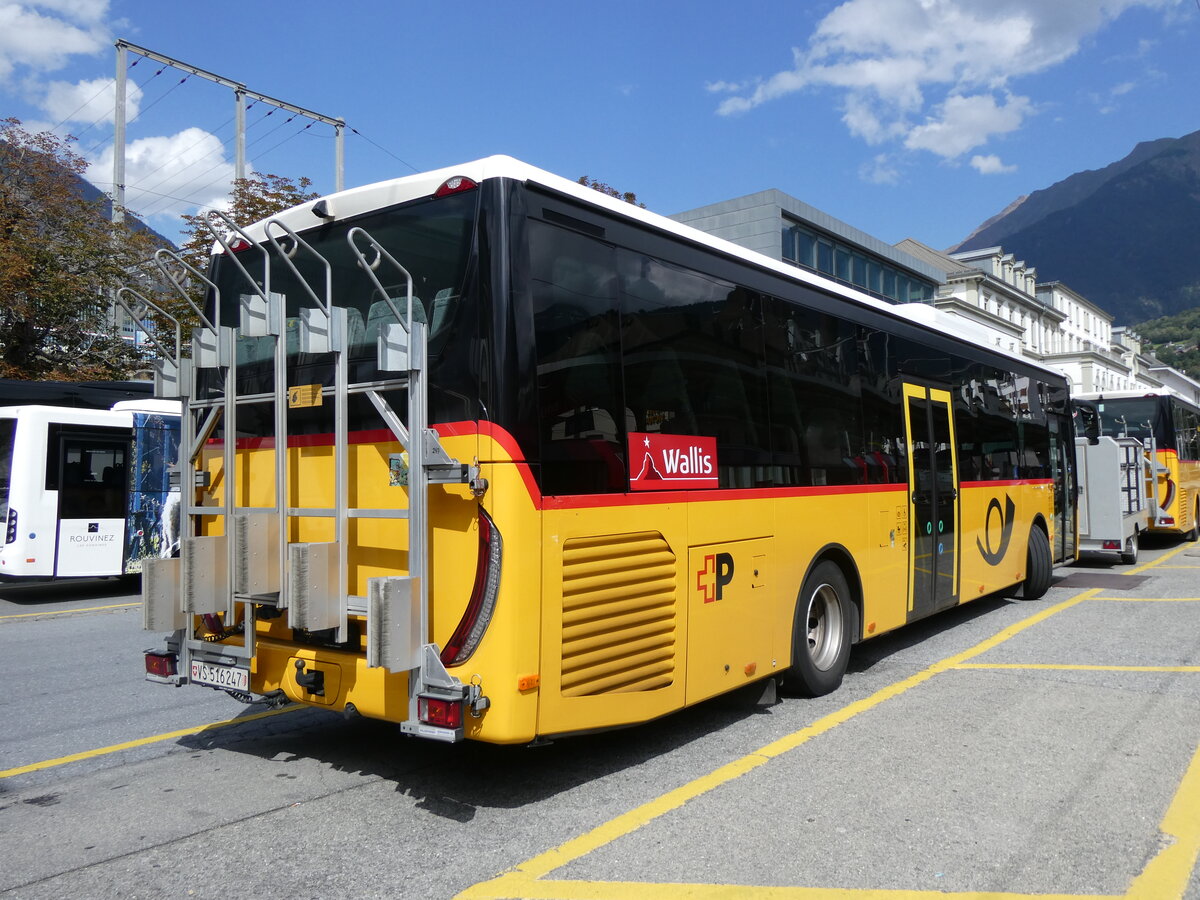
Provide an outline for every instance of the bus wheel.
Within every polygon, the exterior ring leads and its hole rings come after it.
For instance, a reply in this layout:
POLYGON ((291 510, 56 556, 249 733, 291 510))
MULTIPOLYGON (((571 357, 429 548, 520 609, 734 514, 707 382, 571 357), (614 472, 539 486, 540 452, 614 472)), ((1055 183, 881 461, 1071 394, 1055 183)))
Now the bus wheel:
POLYGON ((1139 536, 1136 530, 1127 541, 1125 549, 1121 554, 1121 563, 1128 565, 1132 565, 1137 562, 1139 550, 1139 536))
POLYGON ((1200 499, 1198 499, 1194 505, 1193 510, 1193 520, 1192 527, 1185 535, 1185 540, 1192 542, 1196 542, 1200 537, 1200 499))
POLYGON ((804 696, 815 697, 830 693, 840 686, 847 666, 854 624, 857 620, 857 611, 850 597, 849 587, 840 568, 828 559, 819 563, 809 574, 800 593, 794 630, 791 674, 796 692, 804 696))
POLYGON ((1053 568, 1053 557, 1047 534, 1035 525, 1030 531, 1027 554, 1027 572, 1021 595, 1024 599, 1031 600, 1038 599, 1044 595, 1051 583, 1053 568))

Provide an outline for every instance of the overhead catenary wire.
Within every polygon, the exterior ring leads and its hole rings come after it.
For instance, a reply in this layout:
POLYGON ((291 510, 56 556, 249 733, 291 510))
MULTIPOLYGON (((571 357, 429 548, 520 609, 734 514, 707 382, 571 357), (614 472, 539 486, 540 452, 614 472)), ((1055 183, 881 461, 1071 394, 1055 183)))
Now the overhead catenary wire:
POLYGON ((360 132, 358 129, 348 126, 348 130, 355 135, 362 138, 370 144, 398 161, 409 168, 414 172, 419 172, 420 170, 394 153, 360 132))

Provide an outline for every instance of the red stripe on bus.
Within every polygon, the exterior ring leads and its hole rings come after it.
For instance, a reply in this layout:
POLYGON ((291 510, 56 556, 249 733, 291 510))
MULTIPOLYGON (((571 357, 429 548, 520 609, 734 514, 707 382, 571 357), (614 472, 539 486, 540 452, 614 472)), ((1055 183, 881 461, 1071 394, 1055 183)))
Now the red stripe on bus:
POLYGON ((1044 485, 1053 485, 1053 479, 1008 479, 1004 480, 960 482, 960 488, 981 488, 1001 486, 1044 485))

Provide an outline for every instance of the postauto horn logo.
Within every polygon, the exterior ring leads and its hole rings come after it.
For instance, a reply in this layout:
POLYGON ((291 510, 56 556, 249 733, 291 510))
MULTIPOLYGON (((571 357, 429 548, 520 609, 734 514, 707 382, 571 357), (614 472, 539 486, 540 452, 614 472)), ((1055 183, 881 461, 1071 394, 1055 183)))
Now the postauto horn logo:
POLYGON ((1004 507, 1002 511, 999 499, 994 497, 990 500, 987 511, 983 536, 987 546, 977 537, 977 546, 982 557, 989 565, 995 566, 999 564, 1006 554, 1010 542, 1015 515, 1015 505, 1010 496, 1006 494, 1004 507), (1000 536, 998 548, 992 549, 993 511, 1000 517, 1000 536))

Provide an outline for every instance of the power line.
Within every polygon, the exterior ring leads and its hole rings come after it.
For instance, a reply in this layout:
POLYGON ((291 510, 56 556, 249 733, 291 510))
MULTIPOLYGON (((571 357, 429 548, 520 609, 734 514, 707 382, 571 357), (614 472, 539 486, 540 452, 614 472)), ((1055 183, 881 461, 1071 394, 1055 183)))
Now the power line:
MULTIPOLYGON (((375 147, 398 161, 415 172, 419 172, 419 169, 398 156, 391 151, 364 135, 357 129, 353 127, 349 127, 350 132, 362 138, 375 147)), ((1200 4, 1200 0, 1196 1, 1200 4)))

